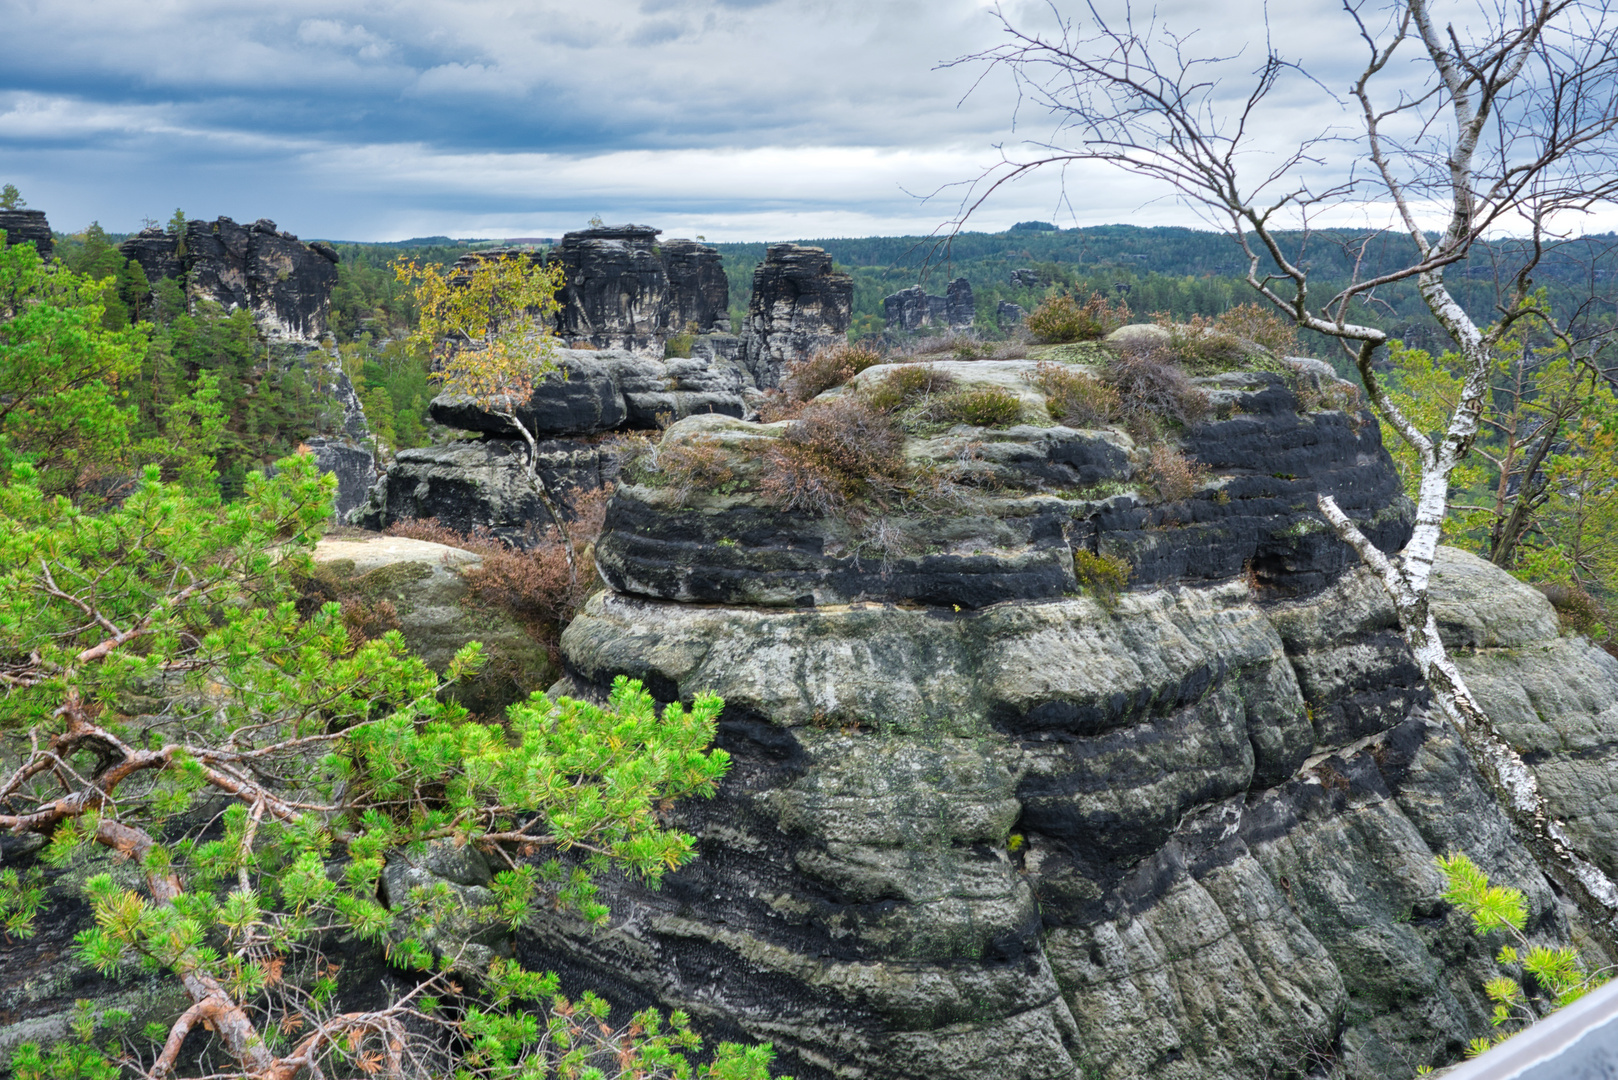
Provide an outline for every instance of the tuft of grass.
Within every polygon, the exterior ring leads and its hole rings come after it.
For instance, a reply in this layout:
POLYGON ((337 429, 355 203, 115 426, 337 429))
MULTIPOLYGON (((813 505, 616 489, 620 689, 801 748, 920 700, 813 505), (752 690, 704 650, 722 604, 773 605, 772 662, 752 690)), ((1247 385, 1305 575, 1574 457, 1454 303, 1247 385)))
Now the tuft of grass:
POLYGON ((1132 568, 1127 561, 1117 556, 1095 553, 1079 548, 1073 554, 1075 575, 1080 586, 1097 598, 1106 607, 1110 609, 1116 606, 1118 594, 1126 587, 1132 568))
POLYGON ((660 450, 657 455, 657 469, 645 478, 658 486, 668 486, 674 489, 676 503, 683 506, 693 491, 699 489, 714 491, 733 480, 734 472, 719 442, 711 436, 702 436, 660 450))
POLYGON ((1017 395, 1002 387, 990 385, 984 385, 956 391, 940 398, 930 411, 933 417, 942 421, 968 424, 980 427, 1004 427, 1014 425, 1022 419, 1021 402, 1017 395))
POLYGON ((1047 398, 1047 409, 1052 419, 1067 426, 1081 428, 1094 428, 1118 421, 1123 415, 1122 401, 1115 387, 1086 373, 1064 365, 1047 361, 1039 363, 1030 381, 1047 398))
POLYGON ((1190 497, 1196 492, 1208 475, 1209 471, 1206 466, 1192 461, 1176 448, 1165 444, 1160 444, 1153 447, 1145 467, 1145 475, 1164 501, 1179 501, 1190 497))
POLYGON ((873 408, 890 413, 919 401, 925 403, 933 397, 953 391, 958 383, 952 375, 931 365, 914 364, 900 366, 889 372, 873 386, 867 388, 865 396, 873 408))

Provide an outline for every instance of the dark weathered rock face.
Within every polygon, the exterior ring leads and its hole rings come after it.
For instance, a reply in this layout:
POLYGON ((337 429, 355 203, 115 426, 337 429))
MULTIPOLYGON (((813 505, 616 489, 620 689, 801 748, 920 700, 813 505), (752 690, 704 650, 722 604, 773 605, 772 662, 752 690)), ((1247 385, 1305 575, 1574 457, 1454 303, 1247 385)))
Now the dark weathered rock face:
POLYGON ((976 314, 971 284, 964 278, 956 278, 949 282, 945 296, 928 296, 920 285, 902 290, 883 298, 884 316, 888 330, 912 332, 926 328, 957 330, 970 329, 976 314))
POLYGON ((765 260, 755 269, 748 319, 743 334, 743 360, 759 389, 777 386, 785 366, 844 340, 851 320, 853 288, 852 277, 834 270, 831 258, 823 249, 792 244, 775 244, 767 248, 765 260))
POLYGON ((698 333, 729 332, 728 285, 717 249, 682 238, 658 244, 659 230, 646 226, 599 227, 566 234, 551 257, 566 271, 558 320, 558 334, 569 344, 586 343, 598 349, 614 349, 661 356, 666 338, 694 326, 698 333))
MULTIPOLYGON (((623 429, 655 429, 662 423, 696 414, 713 413, 738 417, 744 415, 743 390, 746 384, 745 372, 735 363, 707 356, 661 359, 620 351, 559 350, 556 355, 557 370, 538 384, 528 404, 516 412, 520 419, 541 437, 579 436, 623 429)), ((485 411, 466 399, 442 393, 430 404, 430 415, 436 422, 462 430, 515 438, 508 422, 485 411)))
POLYGON ((42 257, 49 258, 54 251, 54 241, 45 212, 40 210, 22 209, 18 210, 0 210, 0 230, 4 230, 6 246, 27 242, 32 242, 42 257))
POLYGON ((662 259, 670 279, 671 303, 667 324, 674 333, 694 326, 698 332, 730 332, 729 290, 720 255, 715 248, 686 239, 671 239, 662 244, 662 259))
POLYGON ((365 502, 373 485, 377 482, 375 456, 371 451, 349 440, 316 437, 306 440, 305 444, 312 453, 319 471, 335 475, 338 483, 334 504, 334 515, 339 522, 346 520, 348 513, 365 502))
POLYGON ((1027 268, 1011 270, 1009 277, 1009 285, 1020 288, 1038 288, 1042 282, 1038 271, 1027 268))
MULTIPOLYGON (((620 592, 680 601, 764 605, 836 604, 869 599, 976 608, 1006 600, 1054 599, 1077 589, 1071 554, 1076 548, 1127 559, 1135 585, 1220 580, 1251 572, 1269 587, 1299 595, 1317 591, 1354 563, 1354 554, 1328 531, 1313 507, 1317 492, 1328 491, 1384 550, 1398 549, 1410 535, 1410 508, 1369 414, 1303 413, 1281 376, 1258 372, 1202 380, 1230 418, 1196 426, 1185 435, 1186 451, 1212 470, 1209 482, 1191 498, 1165 504, 1153 496, 1140 466, 1143 453, 1122 431, 1077 431, 1048 424, 1043 399, 1030 387, 1035 361, 935 363, 966 385, 992 385, 1026 396, 1024 424, 1001 430, 966 429, 913 443, 912 458, 946 465, 967 452, 975 455, 976 496, 950 502, 934 514, 890 512, 882 548, 846 521, 778 511, 760 499, 737 495, 702 513, 674 513, 667 489, 627 486, 615 498, 596 558, 605 576, 620 592)), ((736 453, 732 466, 744 483, 759 481, 768 463, 752 449, 779 435, 785 426, 748 424, 717 418, 682 422, 666 436, 673 443, 701 439, 736 453)), ((853 386, 882 378, 889 369, 880 365, 860 374, 853 386)))
POLYGON ((246 227, 222 216, 214 221, 188 221, 183 240, 158 228, 149 228, 119 246, 122 254, 137 261, 154 287, 163 277, 183 280, 189 298, 211 300, 230 310, 241 308, 250 310, 262 332, 272 339, 313 342, 325 335, 331 292, 337 282, 337 252, 325 243, 303 244, 292 234, 277 230, 275 223, 263 218, 246 227))
POLYGON ((1007 329, 1025 322, 1027 317, 1027 311, 1019 305, 1005 301, 1001 301, 997 303, 996 314, 997 325, 1002 329, 1007 329))
MULTIPOLYGON (((550 524, 548 511, 525 477, 526 446, 517 439, 458 440, 445 445, 399 451, 385 476, 372 487, 364 502, 348 515, 350 523, 376 531, 400 520, 436 518, 441 524, 464 533, 481 528, 517 547, 529 547, 550 524)), ((578 440, 552 439, 539 443, 540 474, 549 489, 566 502, 571 492, 595 490, 617 477, 618 457, 612 446, 578 440)))

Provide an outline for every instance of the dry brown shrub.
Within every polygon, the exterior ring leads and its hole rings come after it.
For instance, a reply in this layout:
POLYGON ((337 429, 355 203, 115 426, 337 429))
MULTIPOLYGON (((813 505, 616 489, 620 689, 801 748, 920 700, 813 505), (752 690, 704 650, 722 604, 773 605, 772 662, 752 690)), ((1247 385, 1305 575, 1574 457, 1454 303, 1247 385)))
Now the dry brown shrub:
POLYGON ((1577 584, 1549 583, 1538 586, 1541 591, 1553 605, 1564 628, 1600 641, 1608 637, 1608 614, 1601 601, 1577 584))
POLYGON ((1047 409, 1052 419, 1069 427, 1094 428, 1118 421, 1123 415, 1122 403, 1117 388, 1084 372, 1062 364, 1047 361, 1037 364, 1032 383, 1047 398, 1047 409))
POLYGON ((843 385, 855 375, 867 368, 885 362, 885 356, 866 342, 840 345, 820 351, 806 359, 789 365, 783 375, 781 389, 786 397, 802 402, 810 400, 827 390, 843 385))
POLYGON ((949 392, 956 387, 956 379, 947 372, 928 364, 911 364, 900 366, 889 372, 879 381, 866 389, 865 397, 874 408, 884 412, 891 412, 919 401, 926 403, 931 397, 949 392))
POLYGON ((1213 320, 1213 328, 1260 345, 1276 357, 1300 355, 1297 325, 1281 317, 1275 310, 1251 302, 1230 308, 1213 320))
POLYGON ((469 607, 495 606, 515 618, 533 638, 546 646, 556 660, 560 634, 588 598, 601 587, 593 562, 594 543, 600 535, 612 489, 609 485, 573 495, 570 502, 569 532, 573 541, 574 570, 569 570, 565 545, 555 526, 533 530, 526 550, 510 546, 481 529, 466 534, 444 526, 435 519, 398 521, 384 530, 387 534, 442 543, 481 555, 481 563, 461 572, 469 590, 463 601, 469 607))
POLYGON ((869 498, 879 501, 904 475, 903 435, 894 419, 857 395, 849 395, 808 406, 769 451, 769 467, 760 489, 767 500, 783 510, 802 509, 826 515, 849 511, 858 500, 869 498))
POLYGON ((1164 356, 1161 349, 1149 347, 1125 348, 1114 355, 1103 377, 1117 395, 1123 416, 1136 430, 1149 431, 1154 420, 1169 420, 1188 425, 1196 422, 1206 415, 1209 405, 1207 396, 1192 384, 1183 370, 1164 356))
POLYGON ((1210 472, 1205 465, 1189 460, 1179 449, 1160 443, 1152 449, 1145 467, 1146 477, 1164 501, 1178 501, 1188 498, 1196 492, 1210 472))
POLYGON ((735 475, 724 450, 716 438, 709 436, 701 436, 679 444, 661 449, 657 456, 657 472, 662 484, 673 489, 676 505, 684 505, 693 490, 714 490, 732 480, 735 475))

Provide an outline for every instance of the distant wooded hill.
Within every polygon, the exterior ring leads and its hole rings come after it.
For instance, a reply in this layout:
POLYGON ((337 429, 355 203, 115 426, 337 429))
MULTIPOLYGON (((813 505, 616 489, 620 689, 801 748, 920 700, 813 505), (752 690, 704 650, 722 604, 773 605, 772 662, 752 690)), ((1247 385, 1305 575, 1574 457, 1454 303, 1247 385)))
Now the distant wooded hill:
MULTIPOLYGON (((1054 291, 1122 295, 1141 317, 1161 310, 1181 320, 1193 314, 1215 315, 1256 296, 1241 279, 1247 264, 1239 247, 1223 234, 1189 228, 1110 225, 1060 230, 1046 223, 1024 222, 1002 233, 965 232, 946 240, 920 236, 809 239, 797 241, 825 248, 855 280, 854 330, 860 336, 882 332, 882 297, 917 283, 940 295, 950 279, 961 275, 973 285, 979 327, 993 333, 997 305, 1004 300, 1030 310, 1054 291), (1031 269, 1038 284, 1012 284, 1012 270, 1031 269)), ((401 254, 432 263, 450 262, 468 249, 502 242, 433 236, 383 244, 341 243, 340 283, 334 296, 333 331, 345 343, 365 329, 384 337, 409 323, 413 313, 387 265, 401 254)), ((1588 236, 1555 249, 1536 272, 1535 284, 1546 286, 1560 318, 1613 319, 1618 311, 1618 234, 1588 236)), ((1315 296, 1328 296, 1347 279, 1363 233, 1327 229, 1310 237, 1282 236, 1289 256, 1310 268, 1315 296)), ((1371 304, 1357 306, 1352 317, 1383 327, 1413 346, 1442 348, 1444 343, 1410 282, 1379 290, 1371 304)), ((1488 323, 1496 294, 1496 269, 1516 240, 1480 246, 1466 264, 1450 269, 1448 279, 1475 318, 1488 323)), ((764 256, 766 243, 719 243, 738 326, 750 300, 753 269, 764 256)), ((1361 273, 1370 274, 1411 257, 1410 239, 1388 233, 1364 251, 1361 273)), ((1318 355, 1339 361, 1339 347, 1323 340, 1311 343, 1318 355)), ((76 237, 61 237, 71 250, 76 237)))

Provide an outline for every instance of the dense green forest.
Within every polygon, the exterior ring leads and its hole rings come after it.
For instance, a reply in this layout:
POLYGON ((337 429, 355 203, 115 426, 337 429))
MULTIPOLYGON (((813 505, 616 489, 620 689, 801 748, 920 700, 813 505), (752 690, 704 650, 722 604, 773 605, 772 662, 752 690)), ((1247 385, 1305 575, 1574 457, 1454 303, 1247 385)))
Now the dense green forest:
MULTIPOLYGON (((993 330, 997 305, 1005 300, 1030 310, 1053 290, 1122 296, 1139 316, 1163 310, 1181 321, 1194 314, 1212 316, 1256 297, 1242 278, 1247 264, 1240 247, 1224 234, 1178 227, 1100 226, 1061 230, 1028 223, 1003 233, 961 233, 951 237, 881 237, 800 241, 826 249, 855 282, 854 327, 858 335, 881 331, 882 297, 918 283, 939 295, 952 277, 964 277, 973 285, 978 327, 993 330), (1012 270, 1034 269, 1040 285, 1013 286, 1012 270)), ((1536 283, 1546 287, 1555 310, 1568 318, 1593 294, 1603 298, 1599 310, 1585 313, 1587 318, 1612 317, 1618 292, 1614 287, 1618 237, 1610 234, 1586 238, 1553 251, 1536 271, 1536 283)), ((1346 282, 1356 259, 1364 277, 1412 258, 1411 240, 1388 234, 1366 244, 1365 234, 1331 229, 1309 236, 1283 235, 1289 258, 1310 269, 1316 296, 1328 296, 1346 282)), ((1441 336, 1411 284, 1402 283, 1377 291, 1374 304, 1354 306, 1354 318, 1383 328, 1413 347, 1442 348, 1441 336)), ((1449 271, 1447 280, 1472 315, 1487 324, 1495 301, 1498 267, 1511 264, 1512 242, 1480 246, 1468 262, 1449 271)), ((719 244, 730 286, 733 313, 746 312, 753 269, 764 256, 766 244, 719 244)), ((1335 344, 1306 337, 1305 345, 1313 354, 1337 361, 1335 344)))

